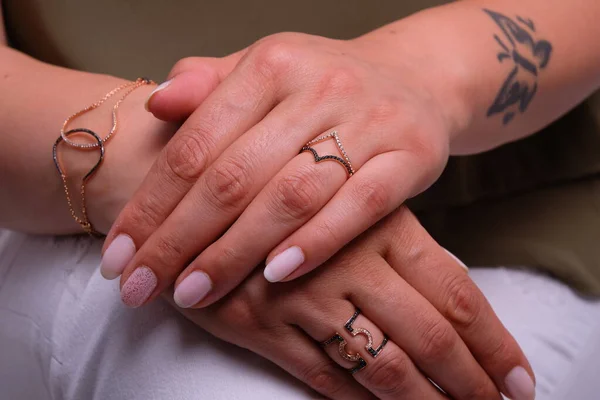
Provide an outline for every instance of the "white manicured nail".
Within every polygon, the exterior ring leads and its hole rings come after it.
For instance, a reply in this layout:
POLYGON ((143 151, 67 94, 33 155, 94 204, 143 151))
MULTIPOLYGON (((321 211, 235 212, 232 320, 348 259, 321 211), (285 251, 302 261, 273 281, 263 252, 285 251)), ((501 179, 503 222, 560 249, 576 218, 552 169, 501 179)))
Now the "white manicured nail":
POLYGON ((151 93, 146 100, 144 104, 146 111, 150 111, 149 108, 149 103, 153 96, 160 91, 163 90, 170 85, 171 81, 172 80, 167 80, 155 88, 151 93))
POLYGON ((119 234, 113 241, 107 249, 102 257, 100 269, 101 274, 105 279, 112 280, 120 276, 127 265, 133 258, 136 252, 135 244, 129 235, 119 234))
POLYGON ((524 368, 519 366, 512 369, 506 377, 505 384, 509 392, 507 395, 514 400, 535 400, 535 386, 532 379, 524 368))
POLYGON ((174 300, 177 305, 182 308, 188 308, 193 306, 202 300, 212 289, 212 283, 210 278, 206 273, 199 271, 192 271, 176 288, 174 294, 174 300))
POLYGON ((304 254, 301 248, 296 246, 287 249, 273 258, 266 266, 264 272, 265 278, 270 282, 278 282, 287 277, 301 265, 302 265, 305 259, 304 254))

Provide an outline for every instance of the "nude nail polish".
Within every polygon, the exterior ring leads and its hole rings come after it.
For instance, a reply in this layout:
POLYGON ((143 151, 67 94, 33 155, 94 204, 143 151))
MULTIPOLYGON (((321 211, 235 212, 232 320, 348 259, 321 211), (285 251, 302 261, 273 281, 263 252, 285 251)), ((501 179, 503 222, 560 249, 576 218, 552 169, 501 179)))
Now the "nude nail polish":
POLYGON ((130 307, 135 308, 140 306, 148 299, 155 289, 158 283, 157 278, 153 271, 147 267, 139 267, 131 274, 122 288, 121 293, 121 297, 124 304, 130 307))
POLYGON ((212 288, 212 283, 210 277, 205 273, 201 271, 192 271, 176 288, 174 294, 174 300, 177 305, 182 308, 188 308, 193 306, 205 298, 212 288))
POLYGON ((506 377, 505 382, 506 387, 510 393, 506 394, 513 400, 535 400, 535 386, 527 371, 522 367, 518 366, 511 370, 506 377))
POLYGON ((130 236, 123 234, 119 234, 112 242, 105 252, 102 258, 100 268, 100 273, 105 279, 112 280, 120 276, 127 265, 133 258, 136 252, 136 248, 134 243, 130 236))
POLYGON ((270 282, 278 282, 290 275, 293 272, 304 263, 305 257, 301 248, 297 246, 294 246, 287 249, 273 258, 266 266, 264 272, 265 278, 270 282))
POLYGON ((144 104, 144 109, 145 107, 146 111, 150 111, 149 108, 149 103, 153 96, 160 91, 163 90, 170 85, 171 81, 172 80, 167 80, 161 84, 156 87, 150 94, 146 100, 144 104))

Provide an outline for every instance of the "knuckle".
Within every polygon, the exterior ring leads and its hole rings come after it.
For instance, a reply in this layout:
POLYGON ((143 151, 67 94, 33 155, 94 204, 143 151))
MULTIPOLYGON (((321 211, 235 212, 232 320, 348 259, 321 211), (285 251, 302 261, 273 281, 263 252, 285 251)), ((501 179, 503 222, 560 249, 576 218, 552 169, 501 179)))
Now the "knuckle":
POLYGON ((370 217, 375 220, 379 220, 388 213, 392 205, 391 202, 391 192, 383 183, 375 181, 365 181, 355 185, 353 197, 360 202, 359 206, 363 212, 367 212, 370 217))
POLYGON ((156 198, 152 195, 144 196, 139 202, 133 203, 128 209, 124 220, 120 225, 124 227, 127 226, 138 230, 142 227, 149 228, 156 228, 161 224, 162 220, 161 214, 162 216, 161 208, 156 198))
POLYGON ((311 387, 318 392, 330 396, 334 396, 343 391, 345 382, 341 379, 336 366, 329 363, 323 363, 315 366, 311 366, 302 373, 302 379, 311 387))
POLYGON ((308 170, 299 170, 296 172, 281 178, 275 183, 273 201, 270 202, 270 210, 276 217, 284 222, 308 218, 315 210, 319 201, 319 186, 313 174, 308 170))
POLYGON ((219 162, 207 172, 206 187, 216 205, 221 208, 234 208, 244 201, 249 193, 251 185, 251 175, 248 170, 247 166, 235 159, 228 159, 219 162))
POLYGON ((263 71, 268 75, 277 75, 287 71, 298 61, 296 45, 290 39, 290 34, 283 33, 268 36, 257 42, 252 49, 252 56, 255 64, 259 71, 263 71))
POLYGON ((495 340, 491 340, 489 344, 481 355, 482 362, 485 362, 486 365, 490 365, 497 370, 505 370, 507 371, 511 369, 516 365, 520 365, 522 362, 523 356, 520 349, 516 343, 508 334, 500 335, 500 338, 495 340))
POLYGON ((444 286, 446 289, 446 294, 444 304, 444 316, 454 325, 463 329, 468 329, 475 325, 480 315, 483 305, 483 296, 471 281, 469 277, 464 274, 451 274, 445 279, 444 286))
POLYGON ((202 128, 197 127, 180 133, 167 148, 165 158, 166 168, 177 178, 187 183, 194 183, 205 169, 209 155, 208 133, 202 128))
POLYGON ((336 68, 332 68, 323 74, 318 84, 318 94, 327 94, 342 97, 347 97, 360 91, 362 83, 358 75, 355 70, 349 67, 338 67, 336 68))
POLYGON ((378 236, 382 237, 377 239, 379 240, 385 239, 386 243, 397 243, 402 245, 410 243, 416 233, 416 227, 418 227, 418 220, 405 204, 404 204, 393 211, 375 227, 374 231, 376 231, 378 236), (407 227, 411 227, 413 229, 407 229, 407 227))
POLYGON ((223 320, 230 326, 239 331, 254 331, 258 329, 259 325, 259 314, 255 305, 256 301, 250 292, 243 290, 238 290, 226 300, 218 310, 218 317, 223 320))
POLYGON ((378 363, 373 362, 365 371, 370 371, 366 377, 369 387, 373 389, 376 393, 392 395, 397 395, 405 391, 411 379, 411 369, 408 358, 404 356, 396 356, 378 360, 378 363))
POLYGON ((449 153, 449 147, 448 143, 441 140, 432 132, 428 132, 422 128, 416 127, 409 130, 410 134, 405 137, 406 142, 406 146, 423 167, 423 175, 428 182, 437 179, 445 167, 449 153))
POLYGON ((170 233, 172 234, 164 235, 164 234, 158 237, 152 248, 152 253, 156 256, 160 257, 160 259, 171 264, 185 258, 186 252, 181 240, 174 233, 170 233))
POLYGON ((452 353, 457 342, 456 335, 451 325, 441 318, 440 320, 432 321, 424 323, 421 336, 421 345, 419 354, 424 361, 431 365, 446 360, 452 353))
MULTIPOLYGON (((315 226, 315 237, 320 239, 329 241, 333 243, 344 243, 342 238, 338 227, 330 220, 325 219, 318 222, 315 226)), ((344 249, 347 251, 351 251, 353 247, 348 247, 344 249)))

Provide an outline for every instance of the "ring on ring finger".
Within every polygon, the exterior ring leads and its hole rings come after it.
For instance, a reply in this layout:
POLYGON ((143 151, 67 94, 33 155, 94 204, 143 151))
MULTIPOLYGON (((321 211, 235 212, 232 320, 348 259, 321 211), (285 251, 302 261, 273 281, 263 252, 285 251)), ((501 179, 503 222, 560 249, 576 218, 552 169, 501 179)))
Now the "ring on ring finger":
MULTIPOLYGON (((360 309, 357 308, 352 317, 348 320, 344 326, 345 330, 354 337, 358 335, 364 335, 368 341, 364 347, 367 350, 371 357, 376 358, 381 352, 387 343, 388 341, 388 337, 384 335, 384 338, 377 348, 373 348, 373 335, 365 328, 353 326, 357 318, 360 314, 360 309)), ((341 357, 346 360, 358 363, 353 367, 348 371, 353 374, 361 370, 367 366, 367 361, 358 353, 352 354, 348 353, 346 348, 347 342, 337 331, 331 338, 320 343, 322 347, 326 347, 334 343, 338 343, 338 351, 341 357)))

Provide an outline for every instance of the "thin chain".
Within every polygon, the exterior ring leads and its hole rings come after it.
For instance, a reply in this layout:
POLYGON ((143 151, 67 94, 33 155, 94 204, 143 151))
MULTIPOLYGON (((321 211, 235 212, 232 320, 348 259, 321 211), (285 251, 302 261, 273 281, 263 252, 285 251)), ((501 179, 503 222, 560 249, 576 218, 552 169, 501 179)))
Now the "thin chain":
MULTIPOLYGON (((73 218, 77 223, 81 225, 84 231, 89 234, 97 233, 92 227, 88 217, 84 201, 82 205, 82 218, 80 218, 76 215, 71 199, 65 174, 62 174, 61 177, 65 194, 70 212, 73 218)), ((82 183, 80 190, 81 195, 83 200, 85 198, 85 185, 86 184, 82 183)))
POLYGON ((102 143, 106 143, 116 132, 118 128, 118 110, 121 104, 129 94, 141 86, 146 85, 154 84, 154 82, 146 78, 139 78, 134 81, 125 83, 107 93, 105 96, 95 103, 71 115, 65 120, 61 129, 61 136, 66 143, 73 147, 84 149, 91 149, 99 147, 99 143, 77 143, 68 138, 65 134, 68 125, 76 118, 99 107, 110 98, 122 90, 129 88, 115 104, 112 110, 112 127, 107 136, 102 139, 102 143))
POLYGON ((355 172, 352 166, 350 159, 345 150, 339 138, 337 131, 333 131, 326 135, 319 137, 308 142, 305 146, 310 146, 317 143, 324 141, 330 138, 334 139, 339 150, 343 156, 344 159, 347 163, 349 167, 350 175, 353 175, 355 172))
POLYGON ((101 236, 102 234, 95 230, 91 223, 87 212, 86 201, 86 184, 92 178, 104 159, 104 144, 118 131, 118 110, 123 101, 135 90, 144 85, 156 84, 147 78, 139 78, 135 81, 126 83, 114 89, 109 92, 97 102, 70 116, 65 120, 61 129, 59 138, 56 141, 53 148, 53 159, 62 181, 65 195, 72 218, 79 224, 87 234, 101 236), (100 156, 97 162, 91 170, 86 174, 82 180, 80 188, 81 208, 81 216, 78 216, 73 205, 72 197, 68 188, 67 175, 61 166, 58 154, 58 146, 62 140, 71 146, 80 149, 89 149, 100 148, 100 156), (88 129, 82 128, 74 129, 66 131, 67 126, 76 118, 86 113, 99 107, 117 93, 127 89, 119 100, 115 104, 112 109, 112 128, 106 137, 102 138, 94 132, 88 129), (69 135, 77 132, 89 134, 94 137, 96 143, 82 144, 74 142, 68 138, 69 135))

